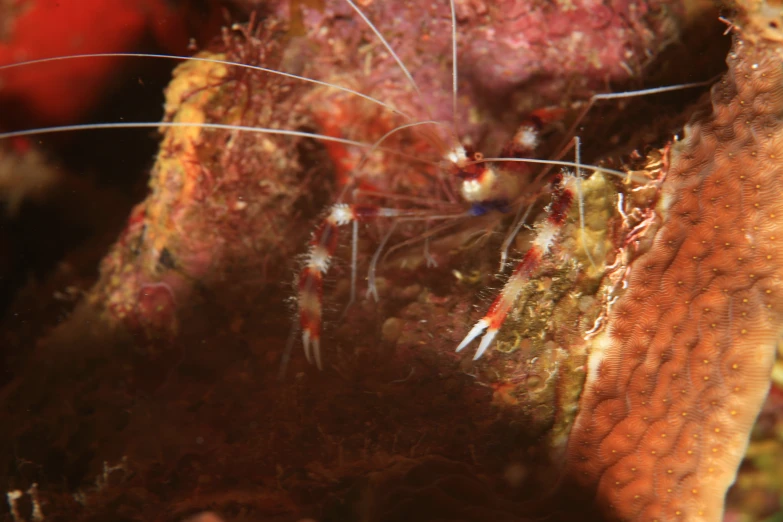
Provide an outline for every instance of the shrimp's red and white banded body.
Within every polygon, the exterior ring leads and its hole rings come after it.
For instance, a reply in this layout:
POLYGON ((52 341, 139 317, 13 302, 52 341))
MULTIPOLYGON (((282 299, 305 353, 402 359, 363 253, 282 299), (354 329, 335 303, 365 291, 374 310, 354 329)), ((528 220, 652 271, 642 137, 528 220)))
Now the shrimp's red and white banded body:
MULTIPOLYGON (((351 303, 355 293, 357 227, 359 223, 381 218, 427 218, 421 211, 408 211, 369 205, 339 203, 332 206, 326 216, 313 233, 304 266, 298 277, 297 294, 299 325, 302 331, 302 343, 307 360, 322 370, 321 343, 321 330, 323 318, 323 281, 339 243, 339 229, 349 224, 353 224, 351 295, 351 303)), ((442 173, 458 183, 459 193, 465 203, 471 205, 461 216, 478 216, 493 210, 504 210, 519 197, 523 188, 522 175, 530 171, 523 163, 496 164, 484 161, 482 153, 468 151, 464 146, 458 144, 448 149, 441 163, 442 173)), ((505 150, 512 156, 519 157, 532 153, 538 139, 537 130, 533 123, 523 126, 505 150)), ((569 206, 561 203, 555 203, 551 222, 562 222, 569 206)), ((547 251, 556 234, 555 226, 544 224, 544 228, 553 228, 548 234, 542 231, 541 237, 548 236, 547 244, 542 246, 541 256, 547 251)), ((368 293, 375 295, 372 279, 368 293)), ((497 318, 501 324, 505 313, 497 318)), ((561 198, 570 192, 562 191, 561 198)), ((486 345, 477 356, 485 351, 486 345)))
MULTIPOLYGON (((307 360, 322 369, 320 334, 323 317, 323 281, 339 243, 339 229, 349 224, 353 225, 353 247, 351 293, 351 302, 354 298, 356 266, 356 243, 359 223, 380 218, 424 217, 420 211, 408 211, 369 205, 339 203, 332 206, 323 220, 313 233, 304 266, 299 276, 297 285, 299 325, 302 330, 302 343, 307 360)), ((463 215, 479 215, 496 208, 507 205, 519 195, 521 185, 518 173, 506 172, 487 163, 474 163, 482 158, 480 154, 472 154, 470 159, 463 146, 456 146, 444 158, 447 174, 455 176, 460 180, 460 193, 465 201, 473 206, 463 215)))
MULTIPOLYGON (((421 215, 421 213, 367 205, 355 205, 340 203, 332 206, 326 217, 313 234, 305 264, 298 278, 298 311, 304 351, 308 361, 322 368, 321 345, 321 328, 323 317, 323 279, 328 270, 339 241, 339 228, 349 224, 353 224, 353 246, 351 296, 353 302, 356 268, 356 243, 358 223, 379 218, 402 218, 421 215)), ((461 145, 454 146, 444 157, 443 166, 445 173, 459 182, 459 192, 466 204, 470 205, 463 216, 479 216, 491 211, 503 211, 521 196, 524 186, 523 175, 530 172, 524 161, 538 161, 522 157, 531 153, 538 140, 537 129, 532 125, 524 125, 504 149, 511 157, 498 158, 496 162, 486 160, 481 153, 471 152, 461 145)), ((547 207, 548 217, 536 226, 537 234, 532 246, 518 263, 510 278, 484 318, 477 323, 456 349, 460 351, 487 329, 474 359, 480 358, 491 344, 523 287, 550 251, 573 203, 577 197, 579 178, 573 174, 556 174, 551 184, 551 204, 547 207)))

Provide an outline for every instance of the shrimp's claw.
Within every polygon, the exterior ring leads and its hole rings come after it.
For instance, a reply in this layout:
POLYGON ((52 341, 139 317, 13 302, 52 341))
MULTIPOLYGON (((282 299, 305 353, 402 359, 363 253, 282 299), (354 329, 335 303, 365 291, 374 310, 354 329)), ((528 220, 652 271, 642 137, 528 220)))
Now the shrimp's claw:
MULTIPOLYGON (((324 219, 313 233, 305 264, 299 276, 297 306, 305 357, 310 364, 314 361, 319 370, 323 369, 320 346, 320 336, 323 317, 323 278, 328 271, 339 242, 339 229, 346 225, 379 216, 386 217, 395 217, 398 211, 366 205, 352 205, 339 203, 332 206, 324 219)), ((351 283, 353 297, 355 281, 353 275, 351 283)), ((356 241, 356 227, 354 227, 354 252, 356 241)), ((352 271, 355 275, 355 258, 352 262, 352 271)))
POLYGON ((302 331, 302 340, 305 356, 308 362, 312 364, 314 354, 317 367, 322 370, 320 348, 320 333, 322 321, 323 283, 324 275, 327 271, 338 240, 337 229, 338 225, 327 220, 315 232, 311 241, 307 262, 299 277, 298 286, 298 311, 300 324, 302 331))
POLYGON ((499 328, 502 324, 507 314, 502 312, 497 313, 496 307, 493 307, 494 313, 491 309, 487 316, 478 321, 458 346, 455 352, 460 352, 474 340, 483 333, 479 346, 473 358, 474 361, 482 357, 494 340, 497 335, 499 328))
POLYGON ((312 364, 311 352, 310 347, 310 342, 311 332, 308 330, 304 330, 302 334, 302 342, 305 355, 306 359, 309 364, 312 364))
MULTIPOLYGON (((487 329, 489 324, 485 317, 476 323, 461 342, 456 349, 456 352, 460 352, 487 329)), ((485 339, 489 335, 489 331, 484 337, 485 339)), ((481 356, 477 354, 476 359, 481 356)), ((479 351, 483 354, 483 349, 479 351)), ((482 345, 484 344, 482 339, 482 345)))
POLYGON ((477 351, 473 358, 474 361, 479 359, 484 354, 495 338, 498 332, 498 328, 489 328, 486 333, 482 338, 477 351))
POLYGON ((484 334, 473 360, 479 359, 491 345, 519 295, 532 276, 539 268, 545 255, 550 251, 565 220, 572 203, 574 196, 570 188, 558 180, 555 190, 555 197, 549 207, 549 214, 546 220, 538 224, 536 228, 537 234, 531 247, 518 263, 512 274, 484 317, 476 323, 456 349, 458 353, 480 335, 484 334))
POLYGON ((306 359, 311 365, 313 361, 314 356, 316 366, 319 370, 323 370, 320 346, 320 337, 317 333, 314 337, 312 330, 305 330, 302 336, 303 346, 306 359))
POLYGON ((484 333, 474 358, 475 361, 484 354, 494 340, 499 330, 517 298, 532 273, 537 269, 541 262, 542 254, 538 246, 534 245, 526 254, 520 262, 500 293, 492 304, 484 317, 475 324, 457 348, 458 353, 480 335, 484 333))
POLYGON ((320 330, 322 319, 322 273, 305 269, 300 279, 299 306, 299 318, 302 331, 302 342, 305 355, 308 362, 312 365, 314 353, 316 365, 321 369, 320 342, 320 330))

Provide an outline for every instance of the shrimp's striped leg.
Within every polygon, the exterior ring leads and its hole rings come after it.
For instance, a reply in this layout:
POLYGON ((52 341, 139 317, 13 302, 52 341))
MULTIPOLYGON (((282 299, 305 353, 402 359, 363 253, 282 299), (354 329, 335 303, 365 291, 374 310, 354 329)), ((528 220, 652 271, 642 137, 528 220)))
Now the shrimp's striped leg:
POLYGON ((546 220, 536 225, 537 233, 532 245, 517 265, 509 279, 504 286, 500 294, 493 302, 485 316, 477 322, 458 346, 455 351, 459 352, 469 345, 473 340, 483 334, 474 358, 475 361, 484 354, 493 341, 520 293, 524 288, 531 276, 539 267, 544 257, 550 250, 566 218, 574 198, 574 194, 570 186, 576 179, 570 176, 564 182, 559 179, 555 181, 554 198, 549 207, 549 214, 546 220))
MULTIPOLYGON (((327 216, 313 234, 304 267, 298 278, 298 312, 304 351, 308 362, 312 364, 314 358, 317 368, 322 369, 320 338, 322 321, 323 279, 329 268, 333 256, 339 243, 339 227, 379 217, 396 217, 403 213, 398 210, 366 205, 355 205, 339 203, 332 206, 327 216)), ((355 266, 352 266, 352 273, 356 272, 355 266)), ((356 262, 355 257, 352 262, 356 262)))

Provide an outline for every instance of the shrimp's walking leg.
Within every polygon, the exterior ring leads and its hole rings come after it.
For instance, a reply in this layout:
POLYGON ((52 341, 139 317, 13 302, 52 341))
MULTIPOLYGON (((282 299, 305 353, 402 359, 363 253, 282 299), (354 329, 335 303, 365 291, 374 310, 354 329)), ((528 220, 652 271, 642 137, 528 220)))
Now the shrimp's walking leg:
POLYGON ((543 258, 550 250, 566 218, 574 197, 574 193, 571 186, 577 180, 571 176, 567 176, 565 181, 555 180, 554 197, 549 207, 549 214, 546 220, 536 225, 537 233, 532 245, 517 265, 501 292, 491 305, 486 315, 475 324, 458 346, 456 351, 460 352, 479 336, 483 335, 473 360, 479 359, 486 351, 493 341, 520 293, 524 288, 531 276, 540 266, 543 258))
MULTIPOLYGON (((323 280, 339 242, 339 227, 378 217, 396 217, 403 213, 398 210, 366 205, 356 205, 339 203, 332 206, 327 216, 314 232, 310 244, 305 265, 298 278, 298 312, 302 335, 303 346, 306 358, 312 365, 313 357, 318 368, 322 370, 322 361, 320 347, 320 339, 322 319, 323 287, 323 280)), ((355 257, 352 257, 352 273, 355 273, 355 257)))

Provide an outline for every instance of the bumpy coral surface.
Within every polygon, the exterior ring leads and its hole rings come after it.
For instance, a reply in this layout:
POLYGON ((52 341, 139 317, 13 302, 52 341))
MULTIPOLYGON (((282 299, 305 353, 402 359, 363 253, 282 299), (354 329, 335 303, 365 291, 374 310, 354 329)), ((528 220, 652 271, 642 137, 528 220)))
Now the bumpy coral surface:
POLYGON ((682 139, 669 147, 657 215, 657 229, 646 252, 628 265, 627 287, 612 306, 605 330, 591 341, 588 375, 576 424, 569 442, 569 471, 575 480, 590 486, 606 513, 623 520, 721 520, 726 489, 732 484, 748 443, 749 433, 768 391, 772 366, 783 319, 783 246, 783 208, 778 197, 783 135, 783 78, 779 35, 760 22, 753 11, 736 23, 734 47, 728 58, 729 73, 711 90, 712 114, 702 115, 686 127, 682 139))

